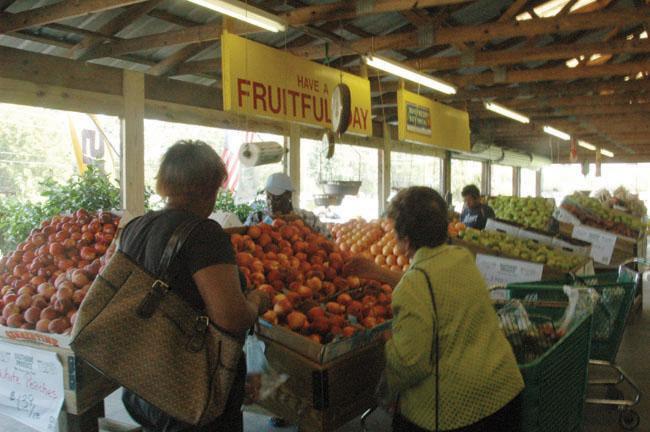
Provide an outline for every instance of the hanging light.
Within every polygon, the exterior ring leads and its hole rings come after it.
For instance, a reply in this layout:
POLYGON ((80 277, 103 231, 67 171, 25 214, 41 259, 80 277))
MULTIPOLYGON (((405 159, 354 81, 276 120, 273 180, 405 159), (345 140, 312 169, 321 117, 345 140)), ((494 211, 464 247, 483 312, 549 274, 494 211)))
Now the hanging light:
POLYGON ((192 3, 196 4, 250 24, 272 32, 278 32, 286 30, 287 26, 280 18, 272 14, 266 12, 258 8, 236 0, 186 0, 192 3))
POLYGON ((604 149, 600 149, 600 153, 605 156, 610 158, 614 157, 614 153, 608 150, 604 149))
POLYGON ((436 78, 421 73, 392 61, 372 55, 364 56, 364 60, 367 65, 396 76, 446 94, 456 94, 456 88, 452 85, 436 78))
POLYGON ((595 151, 597 147, 587 142, 580 140, 579 139, 578 144, 579 146, 588 150, 595 151))
POLYGON ((544 126, 543 131, 548 134, 556 137, 560 139, 565 141, 569 141, 571 139, 570 135, 564 132, 554 128, 550 126, 544 126))
POLYGON ((526 124, 530 123, 530 118, 523 115, 515 111, 509 109, 499 104, 491 102, 485 102, 484 104, 485 108, 496 113, 514 120, 526 124))

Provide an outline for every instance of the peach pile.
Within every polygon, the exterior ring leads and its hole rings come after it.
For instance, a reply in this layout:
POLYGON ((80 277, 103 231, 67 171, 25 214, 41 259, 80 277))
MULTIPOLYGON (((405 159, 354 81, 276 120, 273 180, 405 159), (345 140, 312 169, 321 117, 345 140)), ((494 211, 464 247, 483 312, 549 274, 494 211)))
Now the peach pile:
POLYGON ((354 219, 344 224, 332 225, 331 230, 341 250, 348 251, 353 255, 359 255, 366 256, 374 261, 378 265, 391 270, 401 272, 406 270, 410 264, 409 259, 398 243, 393 226, 389 220, 378 220, 367 222, 362 219, 354 219))
POLYGON ((79 210, 70 216, 56 216, 50 221, 43 222, 40 228, 34 229, 27 240, 19 245, 15 251, 0 259, 0 309, 2 313, 0 325, 51 333, 69 333, 76 317, 76 312, 96 275, 101 271, 102 259, 114 237, 119 221, 119 217, 107 212, 91 214, 84 210, 79 210))

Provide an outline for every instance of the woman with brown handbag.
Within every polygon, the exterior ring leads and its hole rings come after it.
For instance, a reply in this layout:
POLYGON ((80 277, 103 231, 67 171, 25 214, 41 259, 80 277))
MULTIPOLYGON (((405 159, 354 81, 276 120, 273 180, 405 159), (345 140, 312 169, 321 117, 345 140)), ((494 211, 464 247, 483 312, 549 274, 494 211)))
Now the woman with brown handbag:
MULTIPOLYGON (((254 291, 245 296, 242 289, 233 251, 229 237, 217 222, 207 219, 213 210, 219 188, 227 177, 226 167, 214 150, 205 143, 197 141, 179 141, 164 154, 157 176, 157 192, 166 199, 167 205, 163 210, 150 212, 128 224, 123 231, 120 241, 120 249, 153 275, 159 274, 159 265, 166 245, 178 226, 196 218, 202 219, 183 244, 169 271, 171 289, 196 310, 204 310, 212 323, 228 333, 242 335, 253 326, 261 312, 267 309, 269 300, 262 292, 254 291)), ((191 431, 196 432, 243 431, 243 422, 241 408, 243 402, 246 372, 244 356, 239 361, 238 373, 232 386, 224 412, 210 423, 200 426, 193 426, 172 417, 128 390, 124 390, 123 401, 130 415, 148 431, 167 432, 191 431)))

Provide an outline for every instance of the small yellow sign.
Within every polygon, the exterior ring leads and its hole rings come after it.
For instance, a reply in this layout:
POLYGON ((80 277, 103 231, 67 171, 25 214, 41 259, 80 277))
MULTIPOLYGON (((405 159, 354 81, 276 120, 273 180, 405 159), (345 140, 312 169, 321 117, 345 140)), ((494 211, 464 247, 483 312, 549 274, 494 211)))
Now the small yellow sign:
POLYGON ((368 136, 372 136, 371 101, 370 84, 367 79, 316 63, 283 51, 272 48, 232 34, 224 34, 221 40, 223 84, 224 110, 247 115, 256 115, 330 128, 332 123, 331 114, 331 93, 338 84, 343 83, 349 86, 351 94, 351 112, 348 132, 368 136))
POLYGON ((467 112, 453 108, 400 88, 397 92, 398 114, 398 140, 433 145, 450 150, 465 151, 470 151, 470 137, 469 116, 467 112))

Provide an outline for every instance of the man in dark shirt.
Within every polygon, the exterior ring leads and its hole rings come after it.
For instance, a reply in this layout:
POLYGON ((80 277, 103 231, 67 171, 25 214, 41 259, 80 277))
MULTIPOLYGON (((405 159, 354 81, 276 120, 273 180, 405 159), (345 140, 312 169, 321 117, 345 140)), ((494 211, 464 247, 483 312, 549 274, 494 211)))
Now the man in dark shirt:
POLYGON ((489 218, 494 218, 495 216, 494 210, 488 205, 481 203, 480 198, 480 192, 477 186, 473 185, 469 185, 464 187, 461 193, 465 204, 460 217, 461 222, 468 227, 479 229, 484 229, 489 218))

